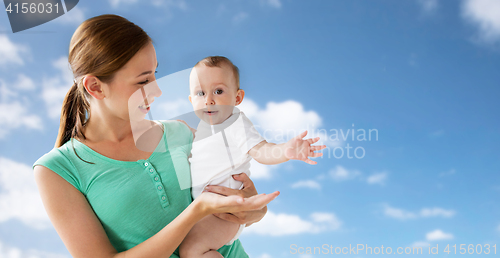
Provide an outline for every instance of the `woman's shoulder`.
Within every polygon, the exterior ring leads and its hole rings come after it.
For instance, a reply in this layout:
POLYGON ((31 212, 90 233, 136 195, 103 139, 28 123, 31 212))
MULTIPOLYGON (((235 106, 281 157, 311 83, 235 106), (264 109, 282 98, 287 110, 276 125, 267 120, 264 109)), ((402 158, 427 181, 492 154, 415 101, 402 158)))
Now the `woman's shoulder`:
POLYGON ((56 148, 54 148, 40 157, 33 165, 33 167, 36 165, 42 165, 56 163, 70 163, 70 161, 68 157, 69 151, 68 153, 68 148, 69 140, 67 143, 60 147, 56 148))
POLYGON ((58 148, 54 148, 50 151, 42 156, 36 161, 34 163, 32 167, 34 168, 39 165, 43 166, 58 174, 78 189, 80 186, 79 181, 79 176, 76 168, 72 161, 71 152, 71 144, 72 143, 68 142, 62 146, 58 148))
POLYGON ((193 135, 189 127, 184 122, 176 120, 159 120, 158 122, 162 123, 164 126, 165 133, 169 146, 173 144, 176 145, 184 145, 192 143, 193 135))

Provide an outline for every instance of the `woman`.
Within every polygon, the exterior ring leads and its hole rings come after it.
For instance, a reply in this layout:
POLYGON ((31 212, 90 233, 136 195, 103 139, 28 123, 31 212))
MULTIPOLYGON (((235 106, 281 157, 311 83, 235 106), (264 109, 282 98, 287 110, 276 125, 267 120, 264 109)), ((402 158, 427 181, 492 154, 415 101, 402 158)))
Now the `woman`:
MULTIPOLYGON (((189 190, 185 188, 181 178, 189 174, 188 159, 193 135, 186 125, 176 121, 157 122, 152 126, 143 126, 150 122, 143 119, 155 97, 162 95, 155 83, 156 55, 151 39, 141 28, 121 17, 114 15, 103 15, 86 20, 80 25, 71 39, 69 55, 69 61, 75 77, 75 83, 66 95, 62 110, 60 127, 55 149, 41 157, 34 165, 35 178, 45 207, 53 225, 73 257, 177 257, 177 248, 194 224, 208 214, 216 214, 219 218, 242 224, 251 224, 262 219, 267 210, 266 205, 280 193, 258 195, 251 181, 243 174, 234 178, 244 182, 244 188, 240 191, 221 187, 212 186, 193 202, 189 190), (143 98, 138 102, 134 102, 136 92, 142 92, 143 98), (145 141, 149 143, 139 147, 136 143, 145 141), (137 132, 144 136, 138 141, 137 132)), ((217 250, 226 257, 248 257, 238 240, 231 245, 217 250)))

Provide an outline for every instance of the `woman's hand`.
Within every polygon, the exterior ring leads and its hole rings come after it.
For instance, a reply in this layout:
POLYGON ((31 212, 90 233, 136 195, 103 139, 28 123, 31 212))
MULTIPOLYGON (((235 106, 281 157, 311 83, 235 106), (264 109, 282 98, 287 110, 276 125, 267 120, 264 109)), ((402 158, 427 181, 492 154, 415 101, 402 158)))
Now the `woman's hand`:
POLYGON ((216 193, 221 195, 228 196, 228 198, 232 198, 237 201, 239 197, 240 198, 248 198, 244 201, 250 201, 254 203, 257 203, 261 201, 260 199, 265 197, 269 198, 272 197, 272 199, 263 206, 257 209, 252 210, 238 211, 226 213, 215 213, 214 215, 222 219, 240 224, 245 224, 248 226, 252 224, 261 220, 265 215, 267 211, 267 204, 279 195, 279 190, 273 193, 268 195, 264 195, 264 197, 259 197, 257 191, 252 181, 245 173, 242 173, 237 175, 233 175, 234 179, 243 183, 243 187, 241 190, 237 190, 221 186, 208 186, 205 190, 212 193, 216 193))

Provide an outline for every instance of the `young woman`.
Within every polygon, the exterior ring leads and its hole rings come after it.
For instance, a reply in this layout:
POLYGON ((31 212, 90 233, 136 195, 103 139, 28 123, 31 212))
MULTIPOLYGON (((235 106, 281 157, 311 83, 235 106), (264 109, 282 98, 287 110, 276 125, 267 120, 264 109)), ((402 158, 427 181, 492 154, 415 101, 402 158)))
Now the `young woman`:
MULTIPOLYGON (((182 178, 189 173, 188 157, 193 136, 189 128, 179 121, 156 121, 154 126, 146 127, 144 117, 155 97, 162 95, 160 89, 155 84, 156 54, 150 38, 141 28, 120 16, 112 15, 102 15, 83 22, 74 33, 70 43, 69 62, 76 80, 67 94, 62 109, 60 126, 55 148, 34 163, 35 178, 46 210, 55 228, 73 257, 178 257, 178 247, 193 225, 207 215, 214 214, 222 219, 241 224, 251 224, 262 219, 267 210, 266 205, 280 193, 257 195, 254 185, 244 173, 234 177, 243 182, 244 188, 240 190, 211 186, 193 202, 188 188, 182 187, 182 178), (147 136, 146 148, 138 147, 137 132, 147 136), (143 97, 136 101, 133 95, 139 91, 143 97)), ((217 250, 226 257, 248 257, 238 240, 231 244, 217 250)))

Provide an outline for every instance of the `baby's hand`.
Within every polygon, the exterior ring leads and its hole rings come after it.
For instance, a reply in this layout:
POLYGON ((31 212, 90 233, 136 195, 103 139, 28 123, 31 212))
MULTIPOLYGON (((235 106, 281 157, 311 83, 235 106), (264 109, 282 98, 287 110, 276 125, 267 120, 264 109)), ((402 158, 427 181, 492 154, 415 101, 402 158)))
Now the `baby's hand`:
POLYGON ((317 164, 317 162, 310 160, 309 157, 319 157, 323 155, 322 153, 318 153, 314 152, 326 148, 326 145, 321 145, 311 146, 315 143, 320 139, 319 137, 306 139, 302 139, 307 135, 307 131, 305 131, 288 141, 285 145, 285 157, 288 159, 292 159, 301 160, 309 164, 313 165, 317 164))

